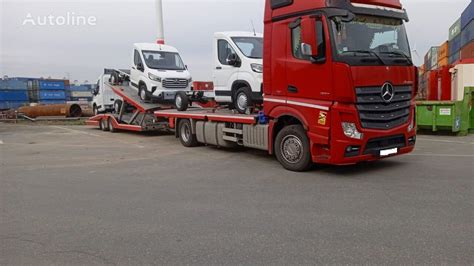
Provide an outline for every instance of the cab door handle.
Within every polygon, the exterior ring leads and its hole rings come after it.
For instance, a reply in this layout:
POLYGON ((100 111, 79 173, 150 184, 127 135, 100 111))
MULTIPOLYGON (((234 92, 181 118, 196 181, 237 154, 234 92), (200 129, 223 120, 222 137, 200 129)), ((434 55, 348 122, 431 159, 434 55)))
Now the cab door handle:
POLYGON ((217 70, 221 70, 223 68, 221 67, 216 67, 217 70))
POLYGON ((288 92, 291 93, 298 93, 298 88, 297 88, 293 86, 288 86, 288 92))

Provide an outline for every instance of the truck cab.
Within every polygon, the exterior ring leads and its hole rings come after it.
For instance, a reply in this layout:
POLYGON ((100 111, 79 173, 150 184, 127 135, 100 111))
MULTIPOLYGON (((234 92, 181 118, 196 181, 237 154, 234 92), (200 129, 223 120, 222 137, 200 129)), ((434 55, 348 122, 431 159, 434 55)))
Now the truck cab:
POLYGON ((278 158, 288 169, 300 169, 301 159, 310 151, 312 162, 335 164, 351 164, 411 152, 416 142, 415 121, 416 69, 413 65, 404 23, 408 21, 408 17, 399 0, 267 0, 266 5, 264 36, 264 112, 271 119, 272 137, 276 142, 274 146, 278 158), (304 143, 309 143, 309 147, 305 147, 304 143))
POLYGON ((106 70, 98 79, 95 87, 93 91, 93 96, 92 107, 95 116, 101 113, 105 113, 114 110, 114 104, 117 99, 117 95, 112 91, 111 87, 107 85, 111 77, 111 73, 106 70))
POLYGON ((143 102, 151 101, 161 103, 173 103, 178 92, 187 92, 191 91, 192 82, 192 78, 177 49, 171 46, 162 44, 146 43, 138 43, 134 45, 130 74, 130 82, 132 87, 135 88, 139 96, 143 102))
POLYGON ((213 46, 215 66, 213 74, 215 99, 219 104, 230 104, 231 107, 236 109, 240 113, 245 113, 249 107, 255 104, 262 103, 263 99, 262 94, 263 70, 263 35, 258 33, 250 32, 220 32, 214 34, 213 46))

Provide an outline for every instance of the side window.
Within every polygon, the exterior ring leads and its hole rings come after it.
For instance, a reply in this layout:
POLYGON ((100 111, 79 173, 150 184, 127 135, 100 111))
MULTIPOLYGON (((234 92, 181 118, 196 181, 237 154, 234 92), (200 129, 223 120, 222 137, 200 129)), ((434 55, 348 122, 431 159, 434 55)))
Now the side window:
POLYGON ((142 60, 141 60, 139 52, 136 50, 135 49, 134 56, 134 63, 136 67, 139 63, 142 63, 142 60))
POLYGON ((236 54, 235 51, 226 40, 218 40, 218 56, 219 62, 223 65, 230 65, 227 63, 227 59, 230 54, 236 54))
MULTIPOLYGON (((304 56, 301 51, 302 37, 302 30, 301 25, 299 25, 291 29, 292 47, 292 53, 295 58, 305 60, 309 60, 312 59, 308 56, 304 56)), ((325 44, 325 40, 324 29, 322 21, 316 21, 316 31, 318 43, 317 44, 318 53, 319 57, 325 57, 326 48, 325 44)))
POLYGON ((294 57, 298 59, 308 60, 311 59, 307 56, 303 56, 301 52, 302 36, 302 32, 301 25, 291 29, 292 47, 292 53, 294 57))

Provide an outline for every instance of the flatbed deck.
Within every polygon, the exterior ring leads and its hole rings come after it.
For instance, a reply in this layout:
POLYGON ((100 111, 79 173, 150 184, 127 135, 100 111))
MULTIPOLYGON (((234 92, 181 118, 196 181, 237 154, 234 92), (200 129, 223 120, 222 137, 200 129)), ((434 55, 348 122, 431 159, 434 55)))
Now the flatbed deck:
POLYGON ((226 109, 204 108, 191 108, 186 111, 170 110, 159 110, 154 112, 155 116, 158 117, 178 119, 183 118, 201 120, 215 122, 243 123, 244 124, 256 124, 258 121, 258 114, 252 114, 248 115, 242 114, 237 114, 231 111, 226 109))
POLYGON ((169 109, 174 107, 170 105, 159 104, 155 103, 143 103, 139 97, 137 91, 130 86, 124 85, 113 85, 109 83, 105 84, 109 86, 110 86, 114 92, 115 93, 126 101, 127 103, 132 105, 139 110, 143 112, 150 112, 155 110, 164 109, 169 109))

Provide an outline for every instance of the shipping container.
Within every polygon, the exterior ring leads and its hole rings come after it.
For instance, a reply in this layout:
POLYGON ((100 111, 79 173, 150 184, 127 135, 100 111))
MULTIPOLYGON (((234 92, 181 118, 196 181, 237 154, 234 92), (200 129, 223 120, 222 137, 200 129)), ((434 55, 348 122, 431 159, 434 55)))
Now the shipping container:
POLYGON ((16 109, 22 106, 24 106, 29 104, 28 102, 20 101, 0 101, 0 110, 16 109))
POLYGON ((456 36, 454 39, 449 42, 449 54, 452 55, 453 55, 461 50, 461 35, 456 36))
POLYGON ((460 61, 460 56, 461 52, 459 51, 455 53, 450 55, 448 63, 451 65, 455 64, 459 59, 460 61))
POLYGON ((474 40, 474 21, 471 21, 468 25, 468 26, 463 29, 461 33, 461 47, 463 47, 467 45, 470 42, 474 40))
POLYGON ((439 62, 444 61, 445 59, 446 63, 447 63, 449 55, 449 42, 445 42, 439 47, 438 52, 438 64, 439 66, 439 62))
POLYGON ((431 47, 425 57, 425 65, 427 68, 427 70, 437 69, 438 59, 438 53, 439 47, 431 47))
POLYGON ((28 101, 28 92, 25 90, 21 91, 19 90, 0 90, 0 102, 5 101, 24 101, 24 102, 28 101))
POLYGON ((15 80, 8 79, 10 80, 1 80, 0 83, 0 90, 27 90, 27 81, 15 80))
POLYGON ((70 97, 83 98, 92 97, 92 95, 91 91, 71 91, 70 93, 70 97))
POLYGON ((462 101, 464 97, 464 91, 465 87, 474 87, 474 75, 471 73, 474 73, 474 64, 459 64, 453 67, 452 79, 452 100, 457 101, 462 101))
POLYGON ((461 34, 461 18, 460 18, 450 27, 449 32, 449 41, 450 41, 461 34))
POLYGON ((442 67, 437 71, 438 85, 439 100, 444 101, 450 101, 452 96, 452 89, 451 78, 450 67, 446 66, 442 67))
POLYGON ((437 71, 431 71, 427 72, 427 94, 426 96, 427 100, 434 101, 438 101, 440 97, 440 93, 438 90, 438 86, 437 71))
MULTIPOLYGON (((461 59, 474 59, 474 41, 471 41, 471 42, 462 48, 461 53, 461 59)), ((474 73, 473 74, 474 76, 474 73)))
POLYGON ((58 104, 65 104, 66 102, 66 100, 65 99, 61 100, 42 100, 38 103, 43 105, 58 104))
POLYGON ((471 1, 469 5, 464 11, 461 16, 461 29, 464 29, 474 18, 474 4, 472 0, 471 1))
POLYGON ((40 102, 44 100, 61 100, 65 101, 66 97, 65 91, 57 90, 59 91, 47 90, 40 90, 39 93, 39 98, 40 102))
POLYGON ((44 80, 40 80, 39 83, 39 89, 42 90, 65 90, 65 82, 63 81, 44 80))
POLYGON ((448 57, 444 57, 444 58, 438 61, 438 68, 440 68, 445 67, 450 65, 449 60, 449 58, 448 57))

